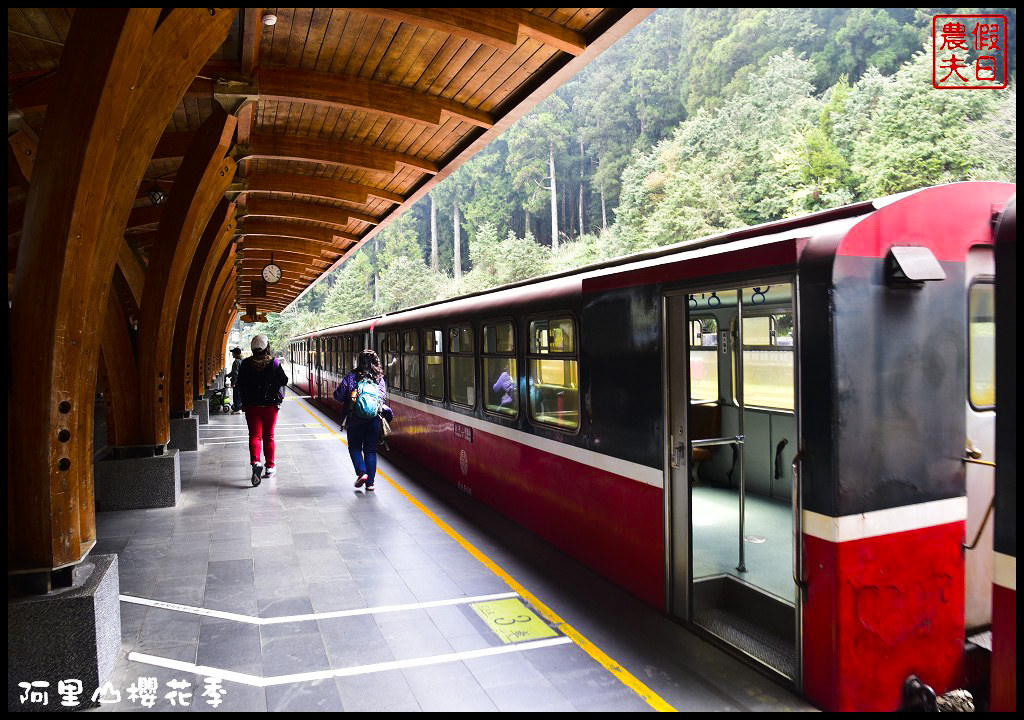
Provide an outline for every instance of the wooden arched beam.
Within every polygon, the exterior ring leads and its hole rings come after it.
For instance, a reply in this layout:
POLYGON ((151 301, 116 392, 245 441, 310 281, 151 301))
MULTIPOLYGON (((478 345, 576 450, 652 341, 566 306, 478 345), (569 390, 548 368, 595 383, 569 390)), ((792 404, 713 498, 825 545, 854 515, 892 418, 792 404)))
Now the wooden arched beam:
MULTIPOLYGON (((162 17, 144 56, 133 61, 141 67, 126 126, 118 146, 114 179, 106 201, 106 214, 100 231, 101 241, 89 267, 81 270, 93 278, 89 296, 98 298, 99 305, 84 304, 82 322, 85 327, 99 327, 102 322, 102 312, 96 308, 104 308, 118 250, 143 177, 157 143, 184 94, 211 55, 223 44, 238 9, 175 8, 162 17)), ((84 338, 82 353, 86 360, 80 376, 80 385, 91 399, 100 334, 94 332, 84 338)), ((80 416, 80 420, 89 423, 87 434, 91 437, 92 412, 80 416)))
MULTIPOLYGON (((93 253, 108 206, 107 190, 116 168, 116 148, 129 113, 133 91, 139 76, 138 58, 144 56, 159 17, 159 9, 77 10, 56 75, 56 93, 42 137, 26 204, 26 221, 16 267, 10 329, 12 346, 21 350, 11 354, 11 408, 17 408, 17 421, 9 423, 9 447, 19 448, 10 458, 13 481, 8 484, 8 571, 47 571, 79 562, 95 542, 95 518, 92 500, 92 438, 81 433, 92 428, 93 404, 78 382, 83 359, 80 346, 89 327, 82 324, 82 306, 97 302, 89 294, 88 268, 83 269, 81 259, 93 253)), ((94 356, 89 364, 90 384, 95 387, 97 360, 94 356)))
POLYGON ((299 201, 282 200, 260 197, 249 197, 246 202, 245 217, 268 217, 282 219, 288 218, 306 220, 346 227, 353 220, 374 225, 379 221, 375 216, 343 208, 338 208, 299 201))
POLYGON ((286 193, 365 204, 370 196, 398 204, 403 203, 405 199, 402 195, 370 186, 308 175, 270 172, 255 172, 250 174, 233 189, 241 193, 264 192, 273 192, 286 193))
POLYGON ((164 212, 153 254, 148 266, 139 326, 138 353, 140 421, 145 442, 164 446, 170 438, 170 364, 174 325, 187 275, 203 230, 234 176, 236 163, 225 156, 232 141, 237 120, 215 104, 211 114, 196 133, 177 176, 164 212))
POLYGON ((359 235, 345 231, 319 227, 277 219, 263 218, 246 218, 238 234, 249 236, 272 236, 302 238, 329 244, 337 242, 339 238, 345 240, 355 242, 361 239, 359 235))
POLYGON ((313 255, 284 251, 275 251, 247 248, 244 253, 239 255, 238 261, 261 263, 261 267, 267 265, 271 260, 295 263, 306 265, 321 263, 326 267, 331 263, 331 258, 324 258, 319 254, 313 255))
POLYGON ((188 413, 193 409, 195 393, 193 379, 194 374, 195 326, 198 322, 202 303, 217 261, 231 242, 234 226, 235 205, 226 199, 222 198, 202 233, 186 277, 174 324, 174 340, 171 347, 170 396, 170 412, 175 413, 188 413))
POLYGON ((223 252, 216 264, 211 281, 205 293, 201 313, 194 331, 194 357, 195 379, 194 392, 197 397, 202 396, 206 391, 212 377, 208 371, 206 348, 209 324, 217 302, 234 269, 235 249, 234 245, 229 245, 223 252))

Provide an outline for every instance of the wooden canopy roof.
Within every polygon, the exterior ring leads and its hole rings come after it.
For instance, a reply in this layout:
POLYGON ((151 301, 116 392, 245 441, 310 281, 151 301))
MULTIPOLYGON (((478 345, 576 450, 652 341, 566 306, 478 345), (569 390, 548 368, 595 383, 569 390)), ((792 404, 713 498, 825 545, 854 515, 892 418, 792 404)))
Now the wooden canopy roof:
MULTIPOLYGON (((622 8, 473 9, 261 8, 240 10, 227 38, 189 87, 173 115, 145 173, 125 235, 144 260, 152 254, 162 209, 147 193, 157 187, 169 192, 193 134, 218 104, 239 118, 232 155, 238 166, 226 196, 237 204, 236 307, 279 313, 325 273, 343 261, 371 237, 648 14, 650 10, 622 8), (272 256, 284 272, 281 282, 266 287, 257 279, 272 256), (275 25, 263 24, 264 15, 277 16, 275 25)), ((8 14, 9 120, 9 271, 14 267, 30 168, 25 168, 41 129, 74 9, 14 8, 8 14)))

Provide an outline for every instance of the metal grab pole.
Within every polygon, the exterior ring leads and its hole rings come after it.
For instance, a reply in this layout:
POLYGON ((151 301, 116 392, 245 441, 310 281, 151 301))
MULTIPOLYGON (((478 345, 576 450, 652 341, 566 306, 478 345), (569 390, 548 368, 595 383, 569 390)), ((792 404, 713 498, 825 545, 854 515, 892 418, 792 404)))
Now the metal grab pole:
MULTIPOLYGON (((736 389, 738 409, 738 437, 745 437, 744 426, 743 356, 743 287, 737 289, 737 338, 735 346, 735 355, 737 359, 737 378, 736 389)), ((740 480, 739 495, 739 563, 736 569, 740 572, 746 572, 745 563, 744 533, 745 523, 745 481, 743 444, 738 446, 740 480)))

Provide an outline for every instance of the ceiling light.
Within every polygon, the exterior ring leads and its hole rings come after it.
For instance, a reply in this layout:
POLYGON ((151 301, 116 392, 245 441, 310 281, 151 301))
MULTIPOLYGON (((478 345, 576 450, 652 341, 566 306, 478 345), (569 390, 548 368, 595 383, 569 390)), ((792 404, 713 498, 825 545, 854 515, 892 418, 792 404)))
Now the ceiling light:
POLYGON ((277 20, 277 16, 272 14, 265 14, 262 18, 263 24, 267 26, 272 26, 276 24, 277 20))
POLYGON ((168 199, 168 194, 160 188, 159 184, 155 184, 153 187, 146 191, 146 194, 154 205, 160 205, 168 199))

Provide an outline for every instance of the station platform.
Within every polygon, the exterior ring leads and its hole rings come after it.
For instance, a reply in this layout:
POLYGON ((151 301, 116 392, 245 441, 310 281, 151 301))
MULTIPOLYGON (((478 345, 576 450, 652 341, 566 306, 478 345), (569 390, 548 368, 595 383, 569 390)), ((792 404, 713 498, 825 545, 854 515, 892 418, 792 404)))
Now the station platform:
POLYGON ((814 710, 807 703, 442 481, 382 456, 374 494, 358 490, 343 435, 335 422, 292 392, 281 409, 277 429, 277 475, 251 487, 244 416, 215 415, 201 429, 200 450, 181 453, 182 496, 175 508, 97 513, 99 541, 93 553, 118 554, 123 646, 101 711, 376 711, 635 711, 814 710))

